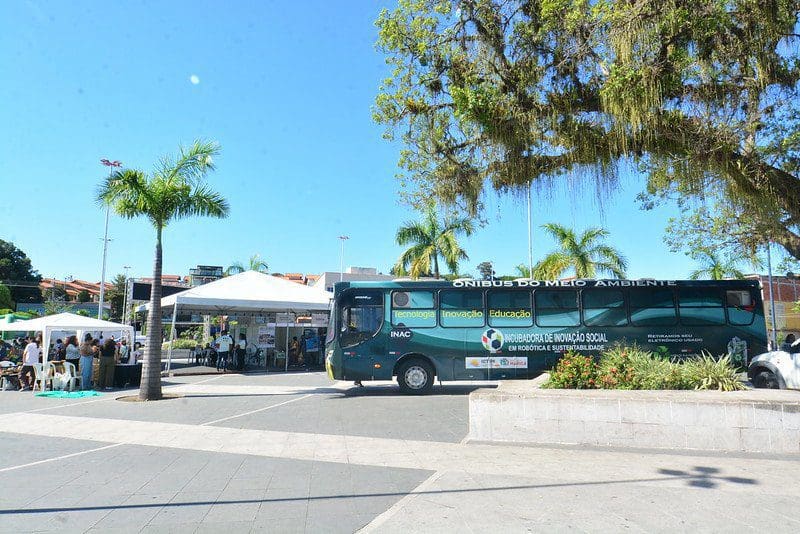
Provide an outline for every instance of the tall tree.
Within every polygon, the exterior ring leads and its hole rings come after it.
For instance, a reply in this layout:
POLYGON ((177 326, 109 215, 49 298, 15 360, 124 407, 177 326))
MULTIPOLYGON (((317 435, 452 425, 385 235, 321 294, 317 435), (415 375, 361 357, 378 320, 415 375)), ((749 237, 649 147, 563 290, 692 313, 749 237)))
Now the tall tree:
POLYGON ((14 303, 11 292, 4 284, 0 283, 0 309, 14 309, 14 303))
POLYGON ((624 278, 627 263, 623 255, 613 247, 604 244, 600 241, 609 235, 607 230, 600 228, 590 228, 579 235, 573 230, 554 223, 549 223, 542 226, 559 244, 559 250, 550 253, 540 262, 534 266, 534 279, 553 280, 563 277, 568 271, 573 271, 578 278, 594 278, 599 274, 608 274, 616 278, 624 278))
POLYGON ((491 280, 494 276, 494 272, 492 263, 488 261, 485 261, 478 264, 476 268, 480 275, 483 280, 491 280))
POLYGON ((415 278, 431 273, 436 279, 440 278, 440 271, 439 260, 441 258, 449 270, 454 273, 458 271, 458 263, 462 260, 467 260, 468 256, 458 243, 457 238, 460 235, 470 236, 473 231, 473 224, 470 218, 449 215, 440 220, 435 206, 428 206, 425 211, 423 221, 407 221, 398 230, 396 236, 396 243, 402 246, 411 245, 400 257, 394 267, 394 272, 401 275, 406 273, 415 278))
POLYGON ((400 131, 405 146, 399 159, 406 187, 417 193, 414 199, 435 197, 479 212, 485 183, 499 191, 550 186, 556 178, 573 173, 588 174, 602 194, 613 190, 621 166, 633 167, 646 173, 648 192, 677 187, 683 196, 701 197, 708 192, 721 191, 727 202, 769 224, 772 237, 794 256, 800 258, 800 178, 800 55, 797 0, 698 0, 690 3, 682 0, 401 0, 394 11, 384 10, 378 18, 379 44, 393 70, 377 98, 375 119, 387 126, 388 137, 400 131))
POLYGON ((233 262, 225 271, 226 276, 243 272, 247 270, 251 270, 262 273, 269 273, 269 265, 263 260, 262 260, 259 254, 255 254, 249 258, 249 262, 247 266, 238 261, 233 262))
POLYGON ((106 297, 110 304, 110 319, 113 321, 120 321, 123 319, 126 284, 126 278, 124 274, 117 274, 113 279, 111 283, 112 287, 106 292, 106 297))
POLYGON ((42 279, 38 272, 32 268, 31 262, 25 253, 10 242, 0 240, 0 282, 4 283, 11 291, 12 298, 16 303, 25 302, 42 302, 42 295, 39 285, 42 279))
POLYGON ((709 249, 700 251, 693 257, 700 262, 701 267, 692 271, 689 275, 690 280, 706 279, 717 280, 722 280, 727 278, 742 279, 745 275, 737 266, 737 262, 734 260, 723 258, 719 252, 709 249))
POLYGON ((219 152, 218 144, 196 140, 190 147, 180 147, 177 158, 166 156, 161 159, 149 176, 142 171, 125 169, 115 173, 102 182, 97 197, 100 202, 112 206, 116 213, 125 218, 145 217, 156 231, 156 242, 150 304, 147 320, 147 345, 139 394, 140 400, 156 400, 162 398, 161 378, 161 344, 162 325, 161 302, 162 274, 162 237, 164 229, 173 221, 196 216, 227 217, 229 210, 228 202, 204 183, 204 179, 208 172, 214 169, 213 159, 219 152))

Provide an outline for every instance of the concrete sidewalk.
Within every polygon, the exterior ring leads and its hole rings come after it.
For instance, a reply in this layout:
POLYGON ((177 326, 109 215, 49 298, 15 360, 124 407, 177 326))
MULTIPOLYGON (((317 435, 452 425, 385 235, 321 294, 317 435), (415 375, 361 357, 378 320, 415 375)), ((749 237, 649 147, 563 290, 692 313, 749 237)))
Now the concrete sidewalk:
POLYGON ((800 526, 800 469, 796 460, 777 456, 766 458, 731 455, 666 454, 653 451, 511 446, 465 443, 467 400, 463 387, 446 387, 427 397, 403 397, 392 384, 362 388, 328 381, 321 372, 290 375, 196 377, 176 378, 164 389, 184 397, 153 403, 117 402, 111 394, 89 400, 40 399, 18 392, 0 392, 3 429, 0 435, 0 487, 10 489, 0 493, 0 532, 357 532, 525 532, 547 530, 618 531, 748 531, 796 532, 800 526))

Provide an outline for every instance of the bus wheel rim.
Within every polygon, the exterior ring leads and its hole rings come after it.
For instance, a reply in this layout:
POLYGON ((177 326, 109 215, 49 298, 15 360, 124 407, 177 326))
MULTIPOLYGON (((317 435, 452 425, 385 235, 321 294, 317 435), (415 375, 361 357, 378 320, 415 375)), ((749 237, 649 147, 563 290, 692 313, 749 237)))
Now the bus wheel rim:
POLYGON ((427 380, 427 374, 423 368, 419 366, 413 366, 406 370, 405 374, 405 378, 406 384, 410 387, 414 389, 420 389, 426 384, 427 380))

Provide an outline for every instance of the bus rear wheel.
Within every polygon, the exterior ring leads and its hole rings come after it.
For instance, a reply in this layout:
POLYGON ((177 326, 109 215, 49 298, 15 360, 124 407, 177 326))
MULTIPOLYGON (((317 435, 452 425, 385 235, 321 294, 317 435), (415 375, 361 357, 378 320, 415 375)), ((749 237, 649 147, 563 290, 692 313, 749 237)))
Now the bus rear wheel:
POLYGON ((406 394, 423 395, 430 393, 432 389, 434 381, 434 370, 430 363, 423 359, 415 358, 405 362, 398 368, 397 379, 401 392, 406 394))

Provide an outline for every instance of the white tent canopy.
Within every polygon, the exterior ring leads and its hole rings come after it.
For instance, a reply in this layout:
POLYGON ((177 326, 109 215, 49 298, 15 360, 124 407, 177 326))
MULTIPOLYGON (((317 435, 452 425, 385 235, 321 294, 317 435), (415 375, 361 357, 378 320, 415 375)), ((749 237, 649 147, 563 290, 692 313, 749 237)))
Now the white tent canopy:
POLYGON ((126 332, 131 343, 134 339, 134 327, 126 325, 70 313, 61 313, 28 320, 4 324, 0 322, 0 331, 10 331, 27 332, 31 331, 42 332, 43 340, 43 358, 45 363, 47 362, 51 333, 62 331, 74 331, 80 335, 83 332, 126 332))
POLYGON ((242 273, 227 277, 162 298, 161 302, 162 308, 174 307, 176 303, 181 310, 203 312, 215 314, 231 314, 248 312, 253 313, 279 311, 328 311, 332 294, 321 289, 307 286, 255 271, 246 271, 242 273))
MULTIPOLYGON (((170 330, 170 341, 175 333, 175 322, 179 310, 212 315, 232 315, 246 313, 328 311, 332 294, 322 289, 303 285, 266 274, 253 271, 246 271, 235 275, 230 276, 165 297, 161 299, 162 310, 172 308, 172 326, 170 330)), ((171 368, 172 342, 169 347, 167 369, 171 368)), ((149 303, 139 309, 149 309, 149 303)))

